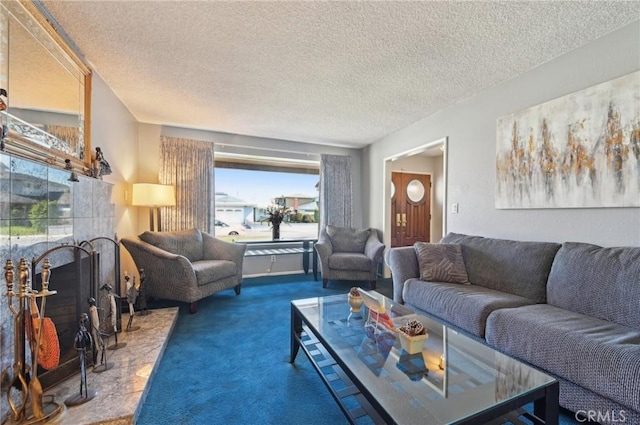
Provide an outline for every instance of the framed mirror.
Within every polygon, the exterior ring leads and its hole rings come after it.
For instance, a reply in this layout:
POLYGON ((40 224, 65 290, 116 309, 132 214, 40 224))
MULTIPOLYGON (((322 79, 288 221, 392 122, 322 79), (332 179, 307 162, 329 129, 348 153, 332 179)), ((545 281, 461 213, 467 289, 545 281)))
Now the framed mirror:
POLYGON ((4 140, 6 150, 17 155, 58 165, 65 166, 65 159, 70 159, 73 164, 80 167, 89 167, 91 158, 90 133, 90 109, 91 71, 77 55, 34 2, 21 0, 2 2, 0 6, 1 55, 3 59, 0 71, 0 86, 7 91, 6 102, 7 108, 0 113, 2 124, 7 126, 8 132, 4 140))

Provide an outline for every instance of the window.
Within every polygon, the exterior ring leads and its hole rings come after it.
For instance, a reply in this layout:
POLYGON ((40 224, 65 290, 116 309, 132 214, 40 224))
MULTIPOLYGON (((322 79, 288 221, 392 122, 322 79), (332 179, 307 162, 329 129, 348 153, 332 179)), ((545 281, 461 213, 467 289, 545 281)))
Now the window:
POLYGON ((263 222, 265 209, 272 204, 289 207, 293 214, 280 227, 280 239, 316 238, 318 234, 318 203, 319 161, 299 160, 288 160, 281 158, 259 157, 244 155, 229 155, 216 152, 215 161, 215 233, 217 237, 229 240, 270 240, 272 236, 269 223, 263 222))

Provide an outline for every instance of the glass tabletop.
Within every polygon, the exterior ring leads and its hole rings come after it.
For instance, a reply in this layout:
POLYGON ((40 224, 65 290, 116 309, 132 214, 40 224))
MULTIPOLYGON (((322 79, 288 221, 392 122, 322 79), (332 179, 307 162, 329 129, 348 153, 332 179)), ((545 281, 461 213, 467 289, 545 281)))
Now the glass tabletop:
POLYGON ((383 317, 369 314, 374 310, 363 306, 360 313, 351 314, 346 294, 326 297, 295 300, 291 303, 301 314, 305 322, 324 345, 336 354, 337 359, 366 389, 396 423, 415 423, 446 424, 453 423, 532 392, 554 382, 553 378, 505 355, 433 320, 416 314, 411 310, 371 290, 378 300, 383 317), (428 331, 428 337, 413 355, 402 348, 397 328, 414 319, 419 321, 428 331))

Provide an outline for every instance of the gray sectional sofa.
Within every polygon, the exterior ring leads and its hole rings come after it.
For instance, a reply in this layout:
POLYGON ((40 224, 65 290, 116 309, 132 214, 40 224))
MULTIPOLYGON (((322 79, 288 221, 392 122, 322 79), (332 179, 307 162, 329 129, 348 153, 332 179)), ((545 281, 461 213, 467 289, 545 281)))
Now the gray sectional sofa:
POLYGON ((560 383, 560 405, 574 412, 596 412, 602 423, 640 423, 640 247, 605 248, 585 243, 524 242, 450 233, 439 243, 459 244, 470 284, 422 281, 415 247, 392 248, 386 254, 385 259, 392 272, 395 301, 404 303, 420 313, 434 318, 504 353, 542 370, 557 378, 560 383))

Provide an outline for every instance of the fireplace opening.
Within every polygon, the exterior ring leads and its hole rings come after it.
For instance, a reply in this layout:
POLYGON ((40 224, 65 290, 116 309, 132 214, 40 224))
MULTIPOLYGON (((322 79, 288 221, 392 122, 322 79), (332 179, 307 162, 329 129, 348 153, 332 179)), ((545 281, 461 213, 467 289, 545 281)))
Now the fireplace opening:
MULTIPOLYGON (((38 376, 44 390, 48 389, 80 371, 78 352, 74 348, 74 340, 79 326, 80 314, 88 311, 89 306, 87 300, 91 297, 95 297, 96 291, 92 276, 93 271, 91 258, 77 249, 73 261, 64 265, 51 268, 51 274, 49 282, 49 290, 54 290, 58 293, 47 298, 45 316, 50 318, 55 325, 60 347, 60 363, 55 369, 47 370, 38 365, 38 376)), ((32 277, 32 287, 39 292, 42 288, 42 281, 41 272, 32 277)))

